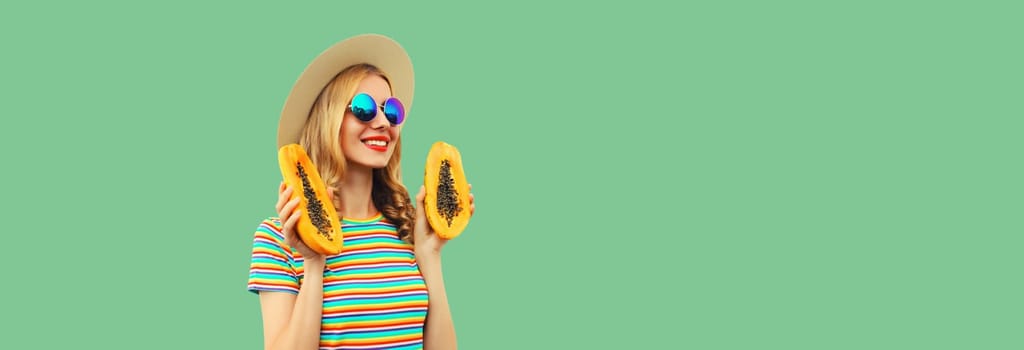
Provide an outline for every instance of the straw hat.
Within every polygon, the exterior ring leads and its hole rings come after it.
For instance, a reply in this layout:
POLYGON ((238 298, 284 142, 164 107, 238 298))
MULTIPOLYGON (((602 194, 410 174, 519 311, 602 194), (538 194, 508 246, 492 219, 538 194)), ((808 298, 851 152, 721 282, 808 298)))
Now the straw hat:
POLYGON ((298 78, 285 102, 279 121, 278 132, 278 147, 298 141, 313 104, 324 87, 344 69, 355 64, 366 63, 374 65, 388 74, 393 95, 401 100, 407 113, 412 107, 414 91, 414 73, 411 60, 407 53, 395 40, 381 34, 361 34, 340 41, 325 50, 310 63, 298 78))

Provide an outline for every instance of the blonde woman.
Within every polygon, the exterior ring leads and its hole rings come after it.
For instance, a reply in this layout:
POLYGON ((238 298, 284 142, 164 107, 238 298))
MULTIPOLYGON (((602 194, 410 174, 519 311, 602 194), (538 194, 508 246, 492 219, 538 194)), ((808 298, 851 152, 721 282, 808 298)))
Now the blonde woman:
MULTIPOLYGON (((456 349, 456 337, 442 275, 441 251, 446 241, 433 234, 423 211, 423 187, 418 191, 415 207, 400 179, 401 135, 413 98, 414 75, 409 57, 399 44, 384 36, 371 34, 356 36, 339 42, 317 57, 297 80, 283 110, 278 131, 278 146, 298 142, 307 151, 332 195, 344 233, 344 248, 338 255, 324 256, 311 250, 297 238, 294 227, 299 216, 298 199, 289 201, 294 190, 281 183, 276 216, 262 221, 255 232, 248 290, 259 295, 265 349, 456 349)), ((471 194, 470 214, 476 211, 471 194)))

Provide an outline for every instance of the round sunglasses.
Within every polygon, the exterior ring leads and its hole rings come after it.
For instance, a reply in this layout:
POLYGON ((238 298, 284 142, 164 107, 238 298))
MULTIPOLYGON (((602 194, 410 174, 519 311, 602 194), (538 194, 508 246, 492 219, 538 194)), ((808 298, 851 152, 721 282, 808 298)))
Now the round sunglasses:
POLYGON ((375 118, 379 109, 383 111, 386 118, 391 124, 396 126, 401 124, 405 118, 405 110, 403 104, 395 97, 389 97, 382 103, 379 106, 372 97, 365 93, 359 93, 352 99, 349 108, 358 119, 364 122, 369 122, 375 118))

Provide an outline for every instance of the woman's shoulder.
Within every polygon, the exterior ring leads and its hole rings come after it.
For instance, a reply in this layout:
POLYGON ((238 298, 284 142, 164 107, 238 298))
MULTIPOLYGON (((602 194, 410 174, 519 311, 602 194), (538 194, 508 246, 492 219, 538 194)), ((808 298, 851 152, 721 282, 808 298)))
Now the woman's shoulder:
POLYGON ((269 217, 262 219, 258 225, 255 234, 258 237, 272 238, 279 241, 283 241, 284 237, 282 231, 282 223, 278 217, 269 217))

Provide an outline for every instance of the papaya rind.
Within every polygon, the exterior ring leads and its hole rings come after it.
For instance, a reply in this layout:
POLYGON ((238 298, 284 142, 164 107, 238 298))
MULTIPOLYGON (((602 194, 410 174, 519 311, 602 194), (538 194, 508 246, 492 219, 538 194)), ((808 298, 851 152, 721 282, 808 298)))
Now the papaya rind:
POLYGON ((458 237, 464 230, 468 224, 471 216, 470 209, 469 190, 460 152, 455 146, 439 140, 432 145, 428 154, 425 169, 425 190, 424 207, 427 220, 434 231, 440 238, 451 239, 458 237), (439 173, 442 161, 446 159, 449 160, 451 176, 454 180, 454 186, 457 193, 457 201, 462 210, 455 216, 450 226, 445 218, 440 215, 437 205, 437 189, 439 180, 439 173))
MULTIPOLYGON (((300 202, 294 210, 302 210, 301 215, 294 226, 299 238, 312 250, 325 255, 333 255, 341 252, 343 245, 343 236, 336 210, 330 198, 325 184, 322 180, 314 164, 310 159, 304 149, 298 144, 288 144, 281 147, 278 152, 279 164, 285 182, 293 191, 289 200, 300 198, 300 202), (321 235, 310 219, 308 213, 309 204, 307 199, 303 194, 302 180, 297 173, 297 164, 301 164, 314 191, 329 221, 329 234, 334 240, 328 240, 321 235)), ((282 225, 288 218, 280 218, 282 225)))

